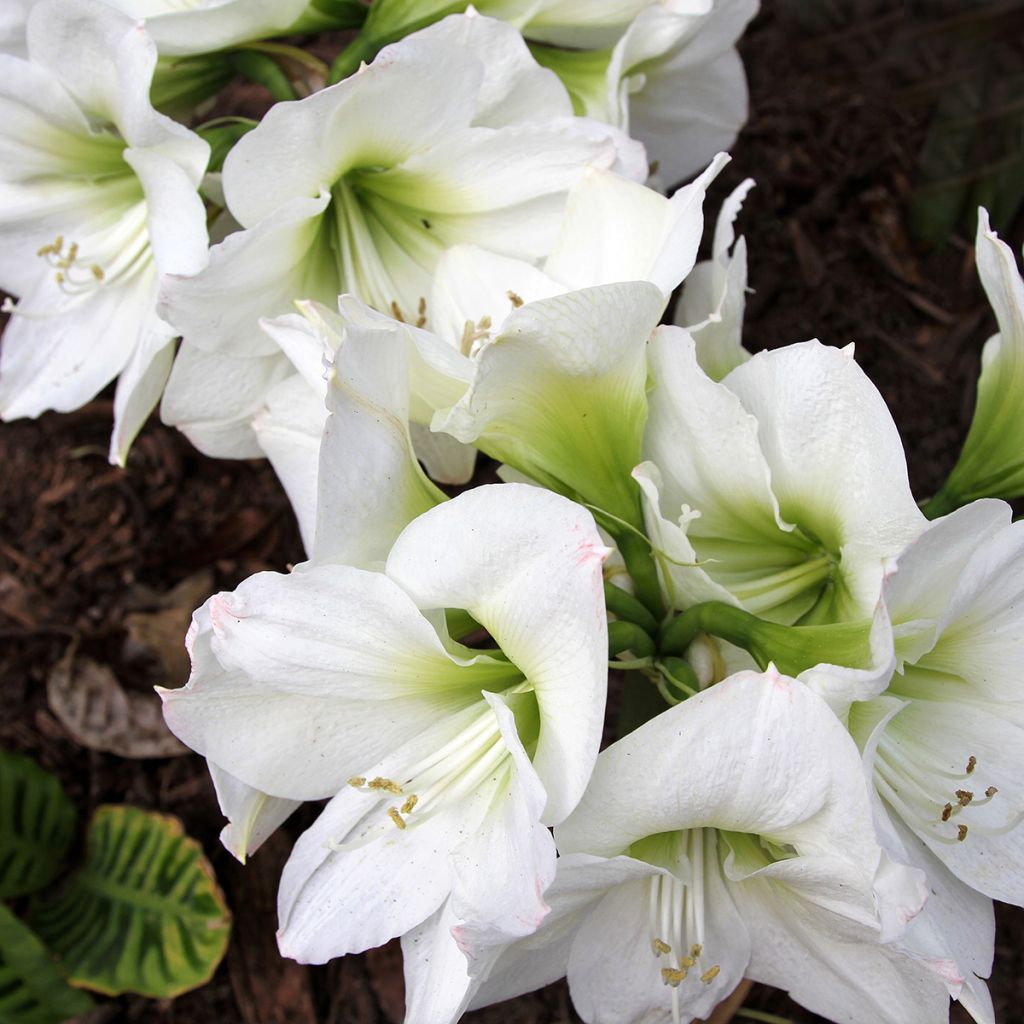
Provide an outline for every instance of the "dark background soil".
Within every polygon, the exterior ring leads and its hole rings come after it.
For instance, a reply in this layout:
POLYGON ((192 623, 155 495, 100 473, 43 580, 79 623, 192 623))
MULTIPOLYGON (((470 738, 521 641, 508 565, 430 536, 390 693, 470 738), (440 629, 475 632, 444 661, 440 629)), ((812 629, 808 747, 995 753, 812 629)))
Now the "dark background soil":
MULTIPOLYGON (((747 175, 758 180, 738 223, 751 252, 746 344, 755 349, 817 337, 830 344, 856 343, 858 359, 886 397, 904 439, 916 494, 925 498, 939 486, 951 466, 969 421, 981 345, 995 328, 973 269, 971 199, 986 193, 997 231, 1020 247, 1023 224, 1015 209, 1014 175, 1023 183, 1019 128, 985 115, 1001 107, 1007 80, 1023 71, 1024 3, 768 0, 742 44, 751 86, 751 119, 708 203, 712 216, 728 191, 747 175)), ((0 691, 3 695, 0 746, 28 753, 60 777, 84 816, 103 802, 123 802, 178 814, 209 855, 236 919, 229 955, 209 985, 169 1003, 127 997, 106 1002, 89 1016, 89 1024, 386 1024, 402 1020, 401 960, 395 945, 312 970, 279 959, 274 945, 276 880, 293 837, 310 818, 301 813, 242 869, 216 841, 221 822, 203 761, 194 756, 134 761, 89 750, 73 741, 47 705, 45 679, 73 640, 81 653, 112 667, 125 686, 145 693, 153 683, 183 683, 150 651, 125 641, 132 614, 158 608, 169 590, 209 566, 215 589, 230 587, 259 569, 282 569, 303 557, 294 520, 268 465, 205 460, 175 433, 152 421, 136 443, 125 471, 106 464, 111 402, 101 398, 78 412, 0 426, 0 691)), ((1024 1022, 1024 912, 1000 907, 993 989, 1000 1024, 1024 1022)), ((576 1020, 563 985, 466 1017, 476 1024, 551 1024, 576 1020)), ((819 1020, 776 992, 756 986, 744 1005, 806 1023, 819 1020)))

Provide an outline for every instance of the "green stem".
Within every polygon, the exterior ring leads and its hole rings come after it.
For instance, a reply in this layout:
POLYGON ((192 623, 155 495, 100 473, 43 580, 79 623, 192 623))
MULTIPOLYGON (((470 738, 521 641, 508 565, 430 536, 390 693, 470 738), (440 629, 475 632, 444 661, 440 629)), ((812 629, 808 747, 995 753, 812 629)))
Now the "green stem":
POLYGON ((785 626, 763 620, 742 609, 720 602, 708 602, 688 609, 664 626, 659 637, 659 650, 662 655, 682 655, 699 633, 707 633, 747 650, 763 671, 772 662, 783 673, 794 676, 811 667, 825 663, 855 667, 870 659, 871 622, 840 623, 825 625, 785 626))
POLYGON ((669 656, 656 662, 656 666, 671 683, 691 697, 697 694, 701 689, 699 680, 693 668, 685 659, 669 656))
POLYGON ((608 624, 608 641, 609 657, 613 657, 622 652, 628 650, 641 658, 653 657, 656 653, 655 643, 648 633, 634 623, 622 621, 615 621, 608 624))
POLYGON ((350 42, 341 52, 331 66, 327 84, 332 85, 344 80, 357 71, 363 62, 370 63, 384 44, 361 35, 350 42))
POLYGON ((623 589, 606 581, 604 585, 604 591, 607 610, 615 615, 618 619, 633 623, 639 626, 652 636, 657 632, 658 622, 655 618, 640 601, 623 589))
POLYGON ((945 486, 922 506, 922 513, 930 520, 934 520, 955 511, 962 504, 955 497, 947 492, 945 486))
POLYGON ((615 535, 616 542, 634 584, 636 596, 652 616, 659 622, 664 618, 665 609, 657 567, 649 540, 643 535, 627 531, 615 535))

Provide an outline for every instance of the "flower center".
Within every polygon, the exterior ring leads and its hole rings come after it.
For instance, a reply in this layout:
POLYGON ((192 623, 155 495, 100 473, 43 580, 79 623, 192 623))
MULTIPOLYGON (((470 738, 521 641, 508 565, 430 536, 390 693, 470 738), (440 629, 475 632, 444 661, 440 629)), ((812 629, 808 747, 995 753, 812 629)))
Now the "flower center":
POLYGON ((931 841, 947 845, 968 841, 970 834, 996 836, 1009 832, 1024 820, 1024 813, 1014 812, 995 785, 984 785, 984 765, 971 754, 961 770, 951 769, 949 758, 904 732, 887 727, 878 744, 874 768, 874 782, 879 793, 914 830, 931 841))
POLYGON ((647 882, 649 895, 648 922, 651 952, 662 983, 672 989, 673 1024, 681 1024, 681 988, 710 985, 720 973, 720 966, 709 961, 704 952, 706 935, 704 889, 705 829, 698 829, 652 837, 634 844, 630 851, 631 855, 668 869, 669 873, 652 877, 647 882), (689 864, 689 881, 683 881, 674 871, 686 860, 689 864))
MULTIPOLYGON (((484 790, 492 791, 504 788, 515 769, 511 754, 500 730, 494 711, 483 701, 471 713, 465 726, 454 736, 430 754, 389 777, 353 776, 347 783, 361 792, 378 796, 378 802, 365 814, 361 823, 340 841, 329 841, 329 849, 336 851, 362 844, 394 829, 404 831, 440 811, 454 807, 471 795, 484 790)), ((523 683, 502 694, 515 714, 519 736, 529 748, 535 741, 539 725, 537 706, 530 683, 523 683)))

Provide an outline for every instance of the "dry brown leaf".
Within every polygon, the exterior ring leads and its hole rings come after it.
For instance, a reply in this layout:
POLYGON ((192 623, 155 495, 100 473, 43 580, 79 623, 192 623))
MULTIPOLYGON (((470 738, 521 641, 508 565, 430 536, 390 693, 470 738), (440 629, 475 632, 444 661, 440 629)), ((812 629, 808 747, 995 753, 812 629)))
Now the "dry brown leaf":
POLYGON ((125 758, 150 758, 180 756, 189 752, 167 729, 162 716, 160 699, 154 692, 132 692, 124 689, 110 668, 88 657, 77 655, 77 645, 72 643, 47 677, 47 697, 51 709, 69 735, 77 742, 91 749, 109 752, 125 758))

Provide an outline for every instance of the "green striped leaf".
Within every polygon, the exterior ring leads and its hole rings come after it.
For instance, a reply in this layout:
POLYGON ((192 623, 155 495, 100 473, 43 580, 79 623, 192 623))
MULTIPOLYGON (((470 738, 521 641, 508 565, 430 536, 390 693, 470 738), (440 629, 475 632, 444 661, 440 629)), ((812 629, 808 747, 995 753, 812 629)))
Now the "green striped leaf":
POLYGON ((69 986, 61 975, 51 955, 36 936, 4 906, 0 903, 0 1024, 59 1024, 87 1011, 95 1004, 87 994, 69 986))
POLYGON ((40 768, 30 758, 0 750, 0 899, 8 899, 36 891, 51 881, 61 866, 75 830, 76 815, 74 807, 56 777, 40 768))
POLYGON ((158 998, 174 996, 207 982, 225 953, 230 930, 230 916, 210 866, 197 843, 185 835, 179 819, 124 806, 100 806, 88 828, 85 864, 62 886, 33 900, 32 922, 43 940, 58 954, 73 984, 111 995, 131 992, 158 998))

